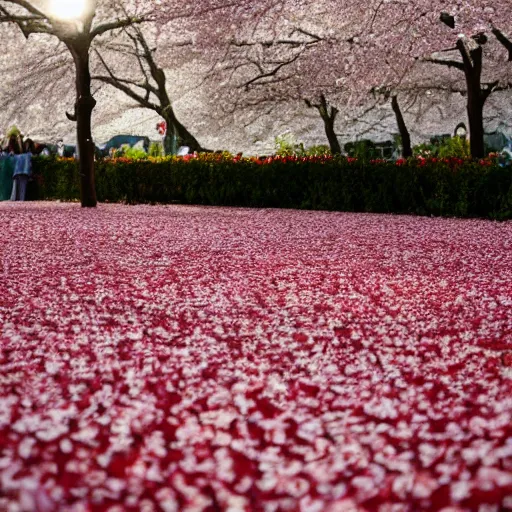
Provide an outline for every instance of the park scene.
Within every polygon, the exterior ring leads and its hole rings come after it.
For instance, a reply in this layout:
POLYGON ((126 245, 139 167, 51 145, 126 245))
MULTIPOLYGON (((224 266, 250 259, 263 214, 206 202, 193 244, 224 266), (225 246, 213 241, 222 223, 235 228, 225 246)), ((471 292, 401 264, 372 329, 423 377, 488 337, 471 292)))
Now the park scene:
POLYGON ((0 86, 0 304, 0 512, 512 512, 512 4, 507 1, 200 0, 0 0, 1 79, 0 86))

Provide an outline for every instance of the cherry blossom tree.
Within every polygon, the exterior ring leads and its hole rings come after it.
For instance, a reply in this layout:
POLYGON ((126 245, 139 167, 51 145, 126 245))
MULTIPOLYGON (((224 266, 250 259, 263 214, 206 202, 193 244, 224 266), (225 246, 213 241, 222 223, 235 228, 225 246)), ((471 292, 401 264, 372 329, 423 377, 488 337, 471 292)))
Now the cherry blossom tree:
POLYGON ((362 2, 314 2, 306 0, 285 0, 274 3, 274 9, 267 11, 265 20, 257 19, 250 30, 239 26, 232 37, 232 51, 228 53, 223 70, 236 71, 236 84, 241 93, 249 93, 253 104, 258 93, 263 97, 296 98, 298 94, 311 105, 316 105, 328 127, 331 120, 324 113, 335 114, 340 105, 351 107, 372 101, 367 93, 377 93, 390 101, 404 145, 404 155, 411 155, 408 131, 400 108, 399 95, 416 94, 432 89, 450 90, 468 95, 467 109, 471 134, 471 146, 473 157, 483 156, 483 108, 490 93, 510 87, 511 66, 506 64, 512 56, 508 22, 512 8, 509 2, 495 2, 476 0, 458 4, 448 13, 445 1, 414 0, 410 2, 373 0, 362 2), (426 64, 435 63, 465 72, 464 84, 453 74, 426 64), (328 110, 322 99, 334 95, 341 96, 334 110, 328 110))
MULTIPOLYGON (((511 21, 512 7, 510 2, 492 2, 485 0, 476 0, 450 5, 443 1, 414 0, 410 2, 380 2, 375 5, 372 22, 354 49, 357 56, 371 55, 374 62, 368 75, 377 86, 387 85, 399 89, 407 75, 415 68, 417 86, 422 87, 436 79, 431 68, 424 68, 423 72, 415 65, 419 62, 429 62, 463 72, 470 134, 471 152, 473 157, 484 157, 484 119, 483 110, 487 99, 493 92, 509 88, 512 82, 512 67, 506 63, 511 59, 511 39, 506 35, 512 28, 511 21)), ((449 81, 436 86, 447 87, 446 83, 453 82, 453 75, 440 75, 449 81)), ((458 85, 452 88, 460 91, 462 87, 458 85)))
POLYGON ((72 56, 75 68, 76 103, 74 113, 66 115, 77 124, 77 140, 79 156, 79 168, 81 188, 81 202, 83 207, 93 207, 97 204, 94 180, 94 146, 91 130, 91 116, 96 103, 91 91, 90 58, 91 45, 95 39, 115 30, 144 21, 149 13, 147 6, 142 6, 137 2, 130 2, 129 11, 119 9, 119 3, 113 0, 90 0, 84 2, 83 11, 70 19, 60 17, 58 12, 52 11, 50 2, 38 2, 26 0, 0 0, 0 22, 8 22, 16 24, 27 39, 34 34, 41 34, 53 36, 63 43, 72 56))
MULTIPOLYGON (((142 107, 150 109, 158 113, 165 121, 167 128, 164 143, 166 153, 170 151, 173 142, 177 137, 179 144, 187 146, 193 151, 204 151, 204 149, 191 132, 179 121, 173 108, 172 103, 167 87, 167 79, 165 71, 159 63, 155 54, 157 49, 154 34, 156 26, 150 31, 147 26, 143 28, 135 25, 122 29, 121 39, 107 40, 107 44, 96 51, 103 68, 98 74, 93 74, 93 79, 109 84, 124 93, 142 107)), ((191 45, 192 41, 186 40, 182 45, 191 45)))
POLYGON ((322 120, 326 136, 333 154, 340 153, 341 149, 335 130, 335 125, 341 107, 347 117, 357 118, 361 112, 371 110, 384 100, 390 100, 404 144, 404 156, 412 154, 410 139, 397 98, 397 92, 389 87, 378 87, 365 79, 355 79, 355 74, 350 74, 357 55, 358 62, 368 65, 376 65, 362 52, 358 55, 353 49, 362 47, 362 38, 374 15, 372 10, 361 11, 356 2, 345 2, 341 5, 336 4, 337 13, 329 13, 334 5, 325 2, 320 5, 305 1, 297 2, 278 2, 273 9, 265 12, 266 18, 256 20, 250 30, 246 27, 238 27, 230 41, 230 47, 219 66, 221 76, 227 77, 229 100, 237 105, 252 107, 257 104, 292 102, 302 101, 309 107, 317 110, 322 120))
POLYGON ((460 37, 456 43, 456 47, 460 55, 459 59, 448 59, 441 57, 432 57, 427 60, 439 65, 452 67, 464 73, 466 83, 467 105, 467 110, 470 129, 470 142, 472 157, 484 157, 484 107, 487 100, 493 92, 506 89, 512 86, 512 82, 501 83, 499 78, 482 81, 484 54, 483 45, 487 43, 487 36, 482 33, 473 38, 460 37))
MULTIPOLYGON (((337 86, 338 69, 327 62, 326 56, 335 53, 340 45, 331 21, 324 19, 319 5, 301 1, 295 2, 279 1, 261 10, 260 15, 237 26, 230 32, 225 51, 212 74, 214 80, 223 82, 225 88, 219 92, 220 101, 233 108, 241 109, 283 104, 294 105, 298 111, 301 104, 317 111, 321 119, 332 154, 340 153, 341 149, 335 130, 335 125, 339 111, 338 105, 347 102, 347 91, 337 86), (311 23, 316 19, 318 24, 311 23)), ((349 9, 350 1, 343 8, 349 9)), ((260 1, 260 8, 265 3, 260 1)))
MULTIPOLYGON (((128 2, 117 0, 85 0, 83 12, 71 19, 64 19, 52 10, 52 0, 0 0, 0 22, 17 26, 26 38, 32 37, 38 45, 44 36, 51 36, 62 44, 53 50, 60 53, 64 47, 67 51, 63 60, 70 54, 73 60, 76 97, 74 113, 66 114, 70 120, 76 121, 78 149, 80 160, 81 196, 82 206, 96 206, 94 178, 94 147, 91 130, 91 118, 96 102, 91 89, 91 71, 96 53, 94 49, 108 38, 116 38, 123 29, 152 21, 156 24, 158 41, 165 41, 169 32, 178 33, 188 27, 198 33, 202 27, 212 27, 224 20, 234 19, 238 16, 246 16, 252 12, 249 0, 213 0, 203 1, 199 7, 175 0, 156 2, 148 0, 132 0, 128 2)), ((197 145, 192 137, 173 115, 164 93, 165 83, 162 79, 162 71, 155 68, 152 78, 159 77, 160 108, 169 116, 170 123, 192 147, 197 145)), ((215 31, 208 29, 208 37, 203 39, 206 46, 213 44, 216 35, 215 31)), ((46 45, 47 54, 52 56, 52 51, 46 45)), ((146 63, 150 65, 146 54, 146 63)))

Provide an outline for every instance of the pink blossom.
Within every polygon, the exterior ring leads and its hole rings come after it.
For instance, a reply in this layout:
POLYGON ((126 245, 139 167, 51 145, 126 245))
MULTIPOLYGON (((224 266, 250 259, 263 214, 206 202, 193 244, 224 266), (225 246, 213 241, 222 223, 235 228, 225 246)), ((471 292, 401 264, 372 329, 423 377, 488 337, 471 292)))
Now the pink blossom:
POLYGON ((62 203, 2 203, 0 207, 2 280, 0 298, 0 510, 193 510, 394 511, 506 509, 512 498, 512 376, 510 372, 512 322, 512 224, 475 220, 436 219, 405 216, 199 207, 101 205, 94 211, 62 203))

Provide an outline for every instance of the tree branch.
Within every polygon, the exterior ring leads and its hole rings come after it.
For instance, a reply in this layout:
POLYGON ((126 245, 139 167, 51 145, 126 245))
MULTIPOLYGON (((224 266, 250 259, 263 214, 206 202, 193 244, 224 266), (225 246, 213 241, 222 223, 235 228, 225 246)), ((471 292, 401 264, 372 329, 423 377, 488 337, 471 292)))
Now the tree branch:
POLYGON ((427 57, 423 59, 424 62, 435 63, 433 64, 443 65, 448 67, 452 67, 462 71, 464 71, 464 64, 461 62, 456 60, 446 59, 439 59, 432 57, 427 57))
POLYGON ((142 23, 148 20, 142 17, 143 18, 130 17, 100 24, 90 31, 90 37, 91 41, 96 37, 105 33, 112 30, 123 28, 136 24, 142 23))
POLYGON ((48 17, 47 15, 40 10, 36 8, 33 4, 26 0, 3 0, 7 3, 8 3, 22 7, 27 11, 40 19, 47 19, 48 17))
MULTIPOLYGON (((282 68, 296 61, 300 57, 299 53, 292 58, 286 61, 280 63, 271 70, 266 72, 262 71, 259 75, 256 76, 244 83, 242 87, 248 89, 250 85, 276 75, 282 68)), ((257 67, 261 70, 260 66, 257 67)))
POLYGON ((507 83, 499 86, 499 80, 495 81, 490 83, 483 84, 482 91, 483 101, 485 102, 490 95, 494 92, 504 91, 512 89, 512 83, 507 83))
POLYGON ((469 70, 474 68, 477 63, 475 59, 477 50, 479 50, 481 55, 482 48, 479 46, 473 50, 468 50, 468 49, 463 39, 460 37, 457 41, 456 45, 462 57, 463 61, 463 70, 469 70))
POLYGON ((162 111, 159 106, 149 101, 144 97, 138 94, 127 86, 122 83, 116 77, 108 76, 98 75, 93 77, 93 79, 106 83, 116 88, 121 91, 144 107, 155 111, 159 113, 162 111))
POLYGON ((138 102, 145 107, 160 112, 161 110, 159 106, 149 101, 149 94, 144 97, 135 92, 128 86, 131 85, 148 90, 147 87, 151 87, 148 82, 147 84, 138 84, 128 79, 124 79, 116 77, 98 50, 94 50, 103 65, 109 76, 97 75, 92 78, 108 84, 123 92, 131 98, 138 102))
POLYGON ((492 32, 493 34, 496 38, 506 49, 509 53, 508 57, 508 61, 512 61, 512 40, 507 37, 502 31, 497 28, 493 26, 492 28, 492 32))
POLYGON ((7 22, 15 23, 27 39, 31 33, 46 33, 51 35, 55 35, 50 24, 48 22, 46 18, 36 14, 12 14, 4 7, 0 6, 0 23, 7 22))
POLYGON ((310 108, 316 108, 323 119, 334 119, 340 111, 336 107, 328 105, 325 95, 322 92, 320 95, 320 103, 313 103, 307 99, 304 100, 307 107, 310 108))

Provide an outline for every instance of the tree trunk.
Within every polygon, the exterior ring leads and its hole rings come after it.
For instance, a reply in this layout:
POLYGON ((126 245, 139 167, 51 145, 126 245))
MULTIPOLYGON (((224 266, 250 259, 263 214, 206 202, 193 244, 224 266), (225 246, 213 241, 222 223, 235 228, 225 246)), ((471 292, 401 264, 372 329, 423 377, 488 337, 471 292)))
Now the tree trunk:
POLYGON ((304 100, 308 108, 316 108, 322 118, 326 135, 328 140, 331 152, 333 155, 337 155, 341 154, 341 147, 334 130, 335 120, 339 110, 332 106, 329 106, 325 96, 322 92, 320 95, 320 103, 313 103, 307 99, 304 100))
POLYGON ((481 158, 485 157, 483 114, 484 105, 487 98, 491 91, 491 89, 485 93, 482 89, 481 79, 482 67, 482 59, 483 51, 480 45, 473 49, 469 50, 460 38, 457 43, 457 47, 462 57, 467 89, 467 111, 469 124, 470 146, 471 156, 474 158, 481 158))
POLYGON ((340 145, 334 129, 335 115, 333 116, 322 116, 324 123, 325 131, 329 144, 332 155, 337 155, 341 154, 341 147, 340 145))
POLYGON ((183 125, 175 118, 175 125, 179 139, 180 145, 184 145, 189 147, 192 152, 202 152, 207 151, 200 144, 194 136, 189 132, 187 128, 183 125))
POLYGON ((472 80, 467 80, 468 95, 467 106, 467 111, 469 123, 470 145, 471 156, 474 158, 482 158, 485 156, 484 135, 483 110, 484 104, 480 82, 476 83, 472 80))
POLYGON ((392 107, 395 114, 396 119, 402 143, 402 154, 403 158, 407 158, 412 157, 413 153, 411 143, 411 138, 401 111, 396 95, 393 95, 392 100, 392 107))
POLYGON ((74 59, 76 71, 76 93, 75 116, 77 127, 77 144, 78 148, 81 202, 82 207, 95 207, 97 204, 95 185, 95 176, 94 161, 95 147, 92 138, 91 122, 92 112, 96 104, 91 92, 91 79, 89 67, 89 43, 85 41, 78 41, 70 48, 74 59))
POLYGON ((191 152, 198 152, 205 151, 197 140, 177 118, 170 102, 163 102, 162 115, 167 124, 169 134, 169 129, 171 126, 173 131, 178 136, 178 146, 183 145, 189 147, 191 152))

